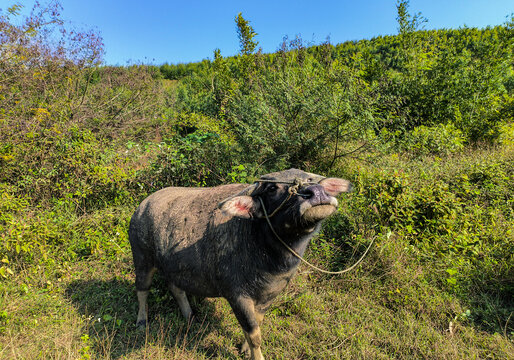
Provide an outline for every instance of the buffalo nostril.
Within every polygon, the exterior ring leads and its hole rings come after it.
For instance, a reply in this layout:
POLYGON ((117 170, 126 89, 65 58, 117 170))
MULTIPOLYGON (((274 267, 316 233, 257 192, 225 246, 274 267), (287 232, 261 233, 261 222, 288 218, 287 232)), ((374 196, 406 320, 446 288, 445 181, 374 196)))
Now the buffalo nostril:
POLYGON ((315 194, 311 189, 305 189, 305 190, 298 194, 299 195, 306 199, 308 199, 312 198, 315 194))
POLYGON ((321 191, 324 189, 319 185, 312 185, 302 190, 300 195, 304 198, 306 199, 310 199, 314 197, 320 197, 321 193, 321 191))
POLYGON ((303 198, 307 201, 313 206, 324 204, 329 204, 332 202, 331 198, 325 191, 323 186, 316 184, 303 189, 301 192, 303 198))

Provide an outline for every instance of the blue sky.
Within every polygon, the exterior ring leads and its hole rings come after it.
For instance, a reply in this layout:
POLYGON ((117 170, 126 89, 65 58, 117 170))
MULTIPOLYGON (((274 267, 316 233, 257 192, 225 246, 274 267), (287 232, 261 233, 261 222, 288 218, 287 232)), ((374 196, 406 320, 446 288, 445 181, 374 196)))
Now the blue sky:
MULTIPOLYGON (((122 65, 132 62, 140 62, 158 64, 200 61, 207 58, 212 59, 214 49, 219 48, 224 56, 236 55, 239 46, 234 18, 240 11, 258 33, 257 39, 264 52, 275 52, 285 35, 293 39, 298 33, 306 42, 317 43, 323 42, 329 36, 332 44, 353 40, 367 39, 377 36, 397 33, 396 14, 396 0, 370 0, 308 1, 300 0, 250 1, 220 0, 216 1, 134 0, 60 0, 63 7, 63 17, 79 28, 92 28, 100 32, 104 40, 106 52, 104 59, 107 64, 122 65)), ((504 23, 507 16, 514 12, 514 0, 410 0, 410 13, 420 12, 429 21, 425 25, 425 29, 493 26, 504 23)), ((12 5, 13 0, 0 0, 0 4, 12 5)), ((22 1, 29 9, 34 1, 22 1)))

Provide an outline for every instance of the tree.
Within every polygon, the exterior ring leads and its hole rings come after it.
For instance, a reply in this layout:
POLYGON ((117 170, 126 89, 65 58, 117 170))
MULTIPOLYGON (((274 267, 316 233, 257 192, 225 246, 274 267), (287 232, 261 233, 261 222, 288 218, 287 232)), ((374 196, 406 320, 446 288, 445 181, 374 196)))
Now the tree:
POLYGON ((397 9, 397 14, 398 30, 400 35, 404 35, 422 29, 422 24, 427 22, 428 20, 422 16, 423 15, 419 12, 413 15, 410 14, 408 10, 410 5, 408 0, 398 0, 396 5, 397 9))
POLYGON ((252 26, 249 25, 249 21, 244 19, 241 12, 236 16, 235 21, 237 26, 237 30, 240 44, 240 53, 243 55, 248 55, 253 54, 259 42, 253 40, 257 34, 254 30, 252 26))

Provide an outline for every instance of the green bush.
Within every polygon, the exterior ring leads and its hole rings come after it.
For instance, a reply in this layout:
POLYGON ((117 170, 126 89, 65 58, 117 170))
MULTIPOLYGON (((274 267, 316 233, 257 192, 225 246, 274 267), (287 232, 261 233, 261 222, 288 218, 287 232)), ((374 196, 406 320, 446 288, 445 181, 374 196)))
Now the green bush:
POLYGON ((75 261, 92 256, 99 258, 114 258, 128 251, 127 229, 132 209, 128 208, 106 208, 88 215, 77 216, 74 212, 70 212, 67 208, 76 208, 72 200, 64 200, 48 209, 31 206, 31 199, 26 196, 15 195, 19 192, 12 186, 0 184, 0 277, 5 278, 15 275, 18 271, 42 267, 52 271, 68 261, 75 261))
POLYGON ((64 198, 73 199, 81 212, 116 202, 124 198, 130 197, 131 193, 128 185, 135 175, 135 171, 130 168, 127 157, 110 149, 89 130, 72 127, 62 132, 59 130, 48 132, 44 130, 30 132, 30 139, 23 143, 11 142, 8 146, 17 150, 7 155, 11 158, 2 167, 3 171, 2 180, 13 185, 23 194, 31 194, 32 201, 38 203, 42 202, 57 201, 64 198))
POLYGON ((428 127, 423 125, 415 128, 410 132, 406 134, 401 147, 406 151, 418 156, 423 155, 446 155, 457 152, 463 149, 465 141, 465 135, 451 123, 439 124, 432 127, 428 127))
POLYGON ((179 135, 167 139, 159 144, 157 156, 148 169, 140 174, 141 182, 145 183, 151 191, 170 186, 215 186, 227 181, 227 174, 232 171, 233 161, 237 158, 232 148, 215 133, 198 130, 183 137, 179 135))
POLYGON ((500 144, 510 146, 514 145, 514 123, 508 123, 501 126, 500 127, 498 141, 500 144))
POLYGON ((407 246, 408 251, 422 263, 426 280, 463 301, 473 312, 473 321, 489 330, 494 329, 499 330, 499 324, 492 320, 493 315, 505 319, 513 305, 514 291, 514 233, 512 229, 514 218, 514 195, 511 190, 514 179, 514 163, 511 149, 490 158, 488 151, 480 157, 478 151, 472 156, 460 155, 460 158, 434 159, 425 158, 408 168, 395 170, 406 163, 393 155, 381 164, 388 164, 388 168, 359 167, 357 173, 349 166, 346 171, 355 184, 355 191, 342 199, 342 212, 350 223, 341 229, 352 228, 383 235, 390 232, 407 246))

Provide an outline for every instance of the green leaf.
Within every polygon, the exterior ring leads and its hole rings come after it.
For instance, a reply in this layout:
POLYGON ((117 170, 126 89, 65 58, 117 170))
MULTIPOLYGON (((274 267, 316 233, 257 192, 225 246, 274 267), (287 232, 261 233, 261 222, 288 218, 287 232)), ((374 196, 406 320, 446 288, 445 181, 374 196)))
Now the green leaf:
POLYGON ((452 285, 456 285, 457 281, 456 278, 450 277, 452 278, 448 278, 446 279, 448 283, 452 285))
POLYGON ((445 271, 451 276, 452 276, 456 274, 457 274, 458 271, 454 269, 452 269, 450 268, 445 271))

